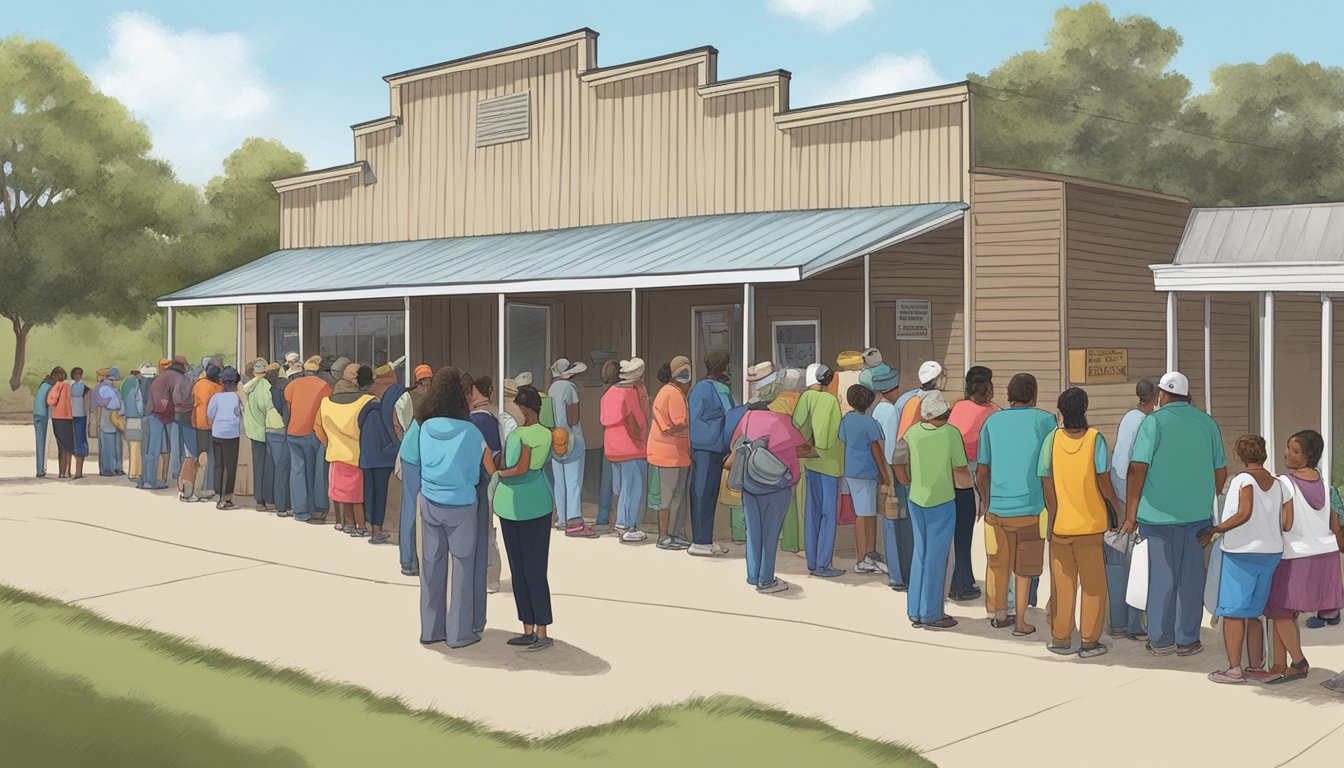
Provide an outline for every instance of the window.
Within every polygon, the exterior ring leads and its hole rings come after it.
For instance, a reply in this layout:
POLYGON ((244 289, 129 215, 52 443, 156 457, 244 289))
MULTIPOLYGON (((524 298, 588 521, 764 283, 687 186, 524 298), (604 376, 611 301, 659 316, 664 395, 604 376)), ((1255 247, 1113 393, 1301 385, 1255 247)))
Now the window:
POLYGON ((478 101, 476 111, 476 148, 523 140, 530 138, 530 91, 522 92, 478 101))
POLYGON ((544 391, 546 384, 545 374, 550 368, 550 308, 543 306, 508 303, 506 318, 506 377, 513 378, 525 371, 531 372, 534 386, 540 391, 544 391))
POLYGON ((354 313, 334 314, 322 313, 320 317, 320 354, 324 357, 346 357, 357 363, 374 367, 386 364, 404 355, 404 315, 400 313, 354 313))
POLYGON ((270 342, 269 355, 271 360, 278 362, 283 361, 285 355, 299 352, 299 340, 298 317, 297 313, 271 314, 269 318, 270 330, 270 342))
POLYGON ((777 368, 805 368, 809 365, 818 361, 820 356, 819 341, 819 320, 799 320, 797 321, 776 321, 772 323, 772 361, 777 368))
POLYGON ((699 375, 704 375, 703 360, 710 351, 721 351, 729 354, 730 362, 727 372, 730 387, 740 403, 742 399, 740 358, 742 353, 742 308, 740 304, 715 306, 698 306, 692 308, 693 321, 691 354, 693 369, 699 375))

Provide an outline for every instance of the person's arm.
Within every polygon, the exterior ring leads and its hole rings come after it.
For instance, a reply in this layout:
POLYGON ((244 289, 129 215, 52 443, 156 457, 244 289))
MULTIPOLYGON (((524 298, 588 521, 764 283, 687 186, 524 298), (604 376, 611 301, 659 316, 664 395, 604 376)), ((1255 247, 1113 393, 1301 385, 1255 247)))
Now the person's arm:
POLYGON ((482 461, 482 466, 487 474, 493 474, 497 471, 492 452, 487 444, 483 450, 482 461))
POLYGON ((990 493, 990 465, 986 463, 978 463, 975 481, 979 499, 979 503, 977 509, 977 518, 982 518, 988 513, 990 493))
POLYGON ((1047 531, 1053 532, 1053 524, 1057 511, 1057 496, 1053 476, 1049 475, 1040 478, 1042 484, 1048 518, 1048 522, 1047 531))
POLYGON ((1124 523, 1120 526, 1119 533, 1130 534, 1137 532, 1138 525, 1137 517, 1140 499, 1149 467, 1147 463, 1135 461, 1131 461, 1126 479, 1126 515, 1124 523))
MULTIPOLYGON (((1293 528, 1294 522, 1294 506, 1293 497, 1289 496, 1282 509, 1282 531, 1287 532, 1293 528)), ((1332 520, 1331 531, 1337 531, 1339 527, 1338 521, 1332 520)))
POLYGON ((321 411, 320 406, 316 413, 313 426, 314 432, 322 445, 328 445, 328 436, 323 427, 321 411))
POLYGON ((521 446, 520 455, 518 461, 511 467, 499 470, 499 476, 502 478, 514 477, 523 475, 529 470, 530 462, 530 447, 525 442, 521 446))
MULTIPOLYGON (((881 441, 875 441, 869 446, 874 459, 876 466, 881 467, 885 464, 885 457, 883 451, 883 445, 881 441)), ((878 480, 878 485, 884 485, 887 483, 886 473, 879 471, 878 480)))
MULTIPOLYGON (((1231 518, 1208 529, 1209 539, 1214 534, 1222 534, 1246 524, 1251 518, 1254 504, 1253 497, 1253 489, 1249 483, 1241 487, 1238 497, 1238 510, 1231 518)), ((1289 504, 1284 505, 1284 514, 1290 517, 1289 504)))
POLYGON ((908 443, 902 439, 898 439, 892 452, 891 464, 893 473, 900 484, 908 487, 911 483, 909 468, 909 450, 908 443))
POLYGON ((901 464, 894 464, 893 469, 899 482, 903 485, 909 486, 911 483, 911 478, 908 464, 903 463, 901 464))
POLYGON ((643 440, 642 433, 637 419, 633 413, 627 413, 624 418, 623 423, 626 430, 632 441, 638 444, 643 440))
POLYGON ((1215 496, 1223 491, 1226 485, 1228 473, 1227 469, 1225 466, 1215 470, 1214 480, 1215 478, 1215 496))
POLYGON ((580 403, 576 401, 566 407, 567 422, 570 426, 572 428, 580 423, 580 403))
POLYGON ((1125 505, 1119 498, 1115 491, 1111 481, 1109 471, 1105 471, 1097 474, 1097 480, 1100 492, 1104 499, 1112 505, 1112 508, 1118 512, 1123 509, 1125 505))
POLYGON ((59 392, 58 385, 53 385, 47 392, 46 400, 48 407, 55 407, 59 401, 59 392))
POLYGON ((218 408, 216 398, 212 397, 206 406, 206 418, 212 425, 215 420, 218 412, 218 408))

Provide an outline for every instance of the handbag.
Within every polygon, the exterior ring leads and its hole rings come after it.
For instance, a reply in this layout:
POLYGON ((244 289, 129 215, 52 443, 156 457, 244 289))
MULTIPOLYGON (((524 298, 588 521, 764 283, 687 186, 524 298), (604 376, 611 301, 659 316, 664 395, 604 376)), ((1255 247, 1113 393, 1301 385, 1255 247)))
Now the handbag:
POLYGON ((762 493, 785 489, 792 485, 792 473, 788 466, 768 449, 769 437, 763 437, 752 439, 748 438, 750 411, 744 423, 743 434, 737 439, 732 448, 735 458, 729 473, 728 484, 731 489, 754 492, 751 486, 759 487, 762 493))
POLYGON ((1146 539, 1138 539, 1132 548, 1129 577, 1126 590, 1126 603, 1136 609, 1141 611, 1146 610, 1146 605, 1148 593, 1149 569, 1148 543, 1146 539))
POLYGON ((125 432, 127 421, 126 417, 119 411, 112 411, 109 416, 109 419, 112 424, 118 431, 125 432))

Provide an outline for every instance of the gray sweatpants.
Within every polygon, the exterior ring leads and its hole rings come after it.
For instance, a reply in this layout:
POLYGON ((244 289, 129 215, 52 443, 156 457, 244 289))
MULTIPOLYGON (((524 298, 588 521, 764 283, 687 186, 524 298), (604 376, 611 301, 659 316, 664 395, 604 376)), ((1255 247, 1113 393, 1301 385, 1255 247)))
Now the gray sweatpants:
POLYGON ((478 504, 459 506, 441 506, 421 497, 421 643, 444 641, 451 647, 462 647, 479 641, 481 637, 473 626, 477 610, 475 580, 478 544, 478 504), (449 588, 450 557, 451 561, 451 595, 449 588))

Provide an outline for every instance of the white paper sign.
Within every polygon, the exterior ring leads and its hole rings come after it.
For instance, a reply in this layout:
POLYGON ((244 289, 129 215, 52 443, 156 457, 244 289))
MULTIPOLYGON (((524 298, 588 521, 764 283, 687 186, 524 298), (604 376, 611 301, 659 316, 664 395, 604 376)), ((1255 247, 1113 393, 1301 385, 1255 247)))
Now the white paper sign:
POLYGON ((896 339, 901 340, 931 340, 932 323, 931 300, 899 299, 896 302, 896 339))

